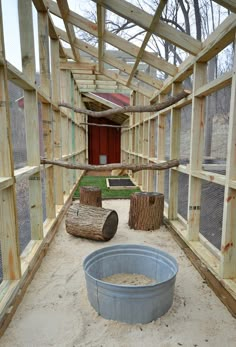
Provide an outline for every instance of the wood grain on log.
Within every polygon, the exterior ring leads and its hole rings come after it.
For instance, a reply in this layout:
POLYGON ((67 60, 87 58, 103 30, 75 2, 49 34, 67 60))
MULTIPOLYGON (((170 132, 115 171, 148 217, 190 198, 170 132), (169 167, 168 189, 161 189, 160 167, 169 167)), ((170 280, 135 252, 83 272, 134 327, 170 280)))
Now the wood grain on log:
POLYGON ((41 158, 41 164, 51 164, 71 169, 98 171, 110 170, 123 169, 131 170, 133 172, 137 172, 143 170, 165 170, 173 167, 177 167, 179 164, 179 160, 175 159, 174 159, 159 163, 139 164, 135 164, 117 163, 102 165, 92 165, 80 163, 75 164, 66 162, 67 161, 54 160, 50 160, 45 158, 41 158))
POLYGON ((159 229, 163 222, 164 199, 164 195, 159 193, 145 192, 139 192, 137 193, 133 193, 130 198, 130 204, 129 219, 128 224, 131 229, 140 230, 152 230, 159 229))
POLYGON ((81 186, 80 189, 80 204, 93 206, 98 207, 102 207, 102 196, 101 189, 97 187, 91 186, 81 186))
POLYGON ((117 230, 118 222, 118 216, 116 211, 102 208, 100 207, 94 207, 77 203, 73 203, 73 204, 68 210, 66 215, 66 219, 65 223, 67 232, 75 236, 94 240, 101 241, 107 241, 111 239, 115 234, 117 230))
POLYGON ((79 108, 77 108, 67 103, 59 103, 58 106, 59 106, 71 109, 75 112, 77 113, 81 113, 86 114, 92 117, 97 118, 105 117, 110 116, 116 114, 132 112, 141 112, 139 113, 148 112, 157 112, 162 110, 174 104, 187 96, 192 93, 188 90, 184 90, 175 96, 170 97, 165 101, 161 103, 152 105, 148 105, 142 106, 144 105, 129 106, 114 108, 108 110, 97 112, 85 109, 79 108))

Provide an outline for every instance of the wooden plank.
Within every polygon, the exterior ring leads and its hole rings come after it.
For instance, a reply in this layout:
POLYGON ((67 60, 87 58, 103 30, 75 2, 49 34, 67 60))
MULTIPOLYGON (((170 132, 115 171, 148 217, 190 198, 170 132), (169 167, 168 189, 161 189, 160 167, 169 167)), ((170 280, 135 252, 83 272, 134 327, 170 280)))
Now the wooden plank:
POLYGON ((234 34, 236 26, 236 14, 232 14, 224 20, 216 29, 213 33, 209 35, 207 39, 202 43, 203 47, 196 57, 190 57, 185 60, 179 67, 179 72, 172 78, 167 79, 164 84, 160 91, 154 93, 151 99, 151 102, 154 103, 158 98, 159 93, 166 93, 170 90, 172 82, 181 82, 187 77, 192 74, 194 64, 202 61, 204 62, 209 60, 217 54, 231 42, 233 42, 234 38, 234 34))
POLYGON ((61 13, 61 16, 63 20, 71 47, 73 54, 75 60, 78 61, 80 60, 80 54, 78 49, 74 46, 74 42, 76 38, 75 32, 72 24, 68 23, 67 21, 67 17, 69 10, 69 8, 67 0, 58 0, 57 2, 59 9, 61 13))
POLYGON ((193 95, 192 108, 191 136, 190 155, 190 172, 189 181, 188 204, 188 240, 195 241, 199 240, 200 211, 201 195, 201 180, 191 175, 191 172, 197 170, 201 170, 202 165, 204 138, 205 105, 205 99, 201 98, 195 97, 195 90, 196 90, 206 83, 206 64, 197 63, 194 67, 193 95))
POLYGON ((105 47, 104 42, 104 38, 103 40, 105 28, 105 9, 101 5, 97 4, 97 14, 98 32, 98 52, 99 66, 99 70, 102 74, 104 67, 103 59, 105 47))
MULTIPOLYGON (((60 99, 60 71, 59 48, 59 39, 55 40, 51 40, 51 71, 52 93, 52 98, 56 104, 60 99)), ((53 147, 54 151, 53 156, 56 159, 60 159, 62 156, 62 150, 61 135, 62 131, 61 126, 61 114, 57 111, 53 111, 53 120, 54 124, 53 129, 53 147)), ((64 203, 63 188, 63 169, 58 167, 54 167, 55 197, 55 205, 61 205, 64 203)))
POLYGON ((223 6, 233 12, 236 12, 236 5, 235 0, 212 0, 215 2, 222 6, 223 6))
POLYGON ((209 82, 196 90, 195 96, 201 97, 203 96, 207 96, 225 87, 230 85, 232 81, 232 73, 231 71, 225 73, 221 76, 209 82))
MULTIPOLYGON (((132 68, 130 65, 123 62, 113 57, 113 55, 106 52, 103 56, 103 61, 108 64, 120 70, 121 71, 129 74, 132 70, 132 68)), ((76 38, 74 41, 74 45, 81 50, 93 56, 98 59, 98 49, 95 47, 81 40, 76 38)), ((151 86, 156 88, 160 88, 162 86, 162 82, 149 76, 144 73, 140 71, 136 74, 136 78, 143 82, 144 82, 151 86)), ((67 36, 66 32, 58 28, 56 28, 58 34, 64 42, 69 42, 68 36, 67 36)))
MULTIPOLYGON (((30 0, 25 1, 21 0, 18 3, 20 31, 22 63, 23 73, 33 85, 35 82, 35 61, 33 28, 32 9, 32 5, 30 0)), ((37 94, 36 90, 28 91, 30 90, 24 90, 24 110, 26 134, 27 158, 27 162, 28 166, 40 166, 40 161, 39 134, 38 105, 37 94)), ((29 181, 29 194, 30 208, 31 230, 31 235, 32 239, 43 239, 42 204, 42 192, 41 181, 39 176, 36 172, 35 177, 36 178, 29 181)))
MULTIPOLYGON (((18 230, 16 208, 15 185, 13 180, 11 187, 6 187, 6 180, 3 178, 7 177, 7 181, 11 178, 13 178, 13 172, 12 149, 11 138, 10 133, 11 129, 10 124, 9 102, 8 93, 6 69, 6 65, 0 66, 0 98, 1 102, 0 113, 1 122, 0 131, 0 159, 1 163, 0 168, 0 172, 1 182, 4 182, 5 188, 6 189, 0 190, 0 234, 1 244, 2 262, 3 278, 11 280, 19 279, 21 275, 19 253, 19 247, 18 230)), ((0 50, 3 54, 4 59, 4 50, 3 31, 1 9, 1 4, 0 7, 0 43, 1 45, 0 50)))
MULTIPOLYGON (((159 114, 158 119, 158 125, 157 148, 157 158, 160 160, 165 160, 165 139, 166 135, 165 116, 159 114)), ((161 171, 157 173, 157 191, 164 194, 164 181, 165 177, 164 172, 161 172, 161 171)), ((160 94, 159 101, 160 102, 161 102, 165 100, 165 96, 161 95, 160 94)))
POLYGON ((20 181, 30 177, 30 176, 40 172, 40 166, 25 166, 25 167, 18 169, 14 171, 14 175, 16 182, 20 182, 20 181))
POLYGON ((195 253, 195 251, 188 247, 184 240, 176 233, 176 228, 173 228, 169 222, 165 221, 167 226, 173 237, 183 251, 200 274, 217 296, 227 308, 234 317, 236 317, 236 299, 230 294, 228 290, 225 289, 224 284, 221 280, 217 279, 216 277, 208 267, 195 253))
MULTIPOLYGON (((171 112, 171 116, 170 139, 170 159, 180 159, 180 141, 181 119, 181 110, 172 108, 171 112)), ((170 170, 169 173, 170 174, 169 181, 169 199, 168 218, 171 220, 177 219, 178 207, 178 189, 179 183, 178 181, 179 175, 178 171, 174 170, 170 170)), ((181 83, 175 83, 172 87, 172 94, 173 96, 179 93, 183 88, 181 83)))
MULTIPOLYGON (((135 6, 130 3, 123 0, 119 0, 119 5, 116 0, 91 0, 103 6, 107 9, 113 12, 122 17, 123 17, 144 29, 148 31, 149 28, 152 21, 152 16, 135 6)), ((184 33, 178 31, 164 22, 160 21, 154 29, 152 33, 158 36, 180 48, 191 54, 196 55, 200 51, 201 47, 201 42, 184 33)))
MULTIPOLYGON (((49 48, 49 38, 48 21, 48 17, 47 12, 38 12, 38 24, 39 46, 40 70, 40 85, 46 95, 49 97, 51 90, 50 61, 49 58, 50 53, 49 48)), ((43 132, 44 148, 44 152, 47 158, 53 158, 53 118, 51 105, 42 103, 41 107, 43 124, 43 132)), ((51 167, 46 170, 46 180, 45 184, 46 190, 46 210, 47 218, 55 218, 55 212, 54 189, 54 169, 55 168, 51 167)))
POLYGON ((130 83, 135 74, 139 64, 142 58, 144 52, 149 40, 152 35, 153 31, 158 24, 160 20, 161 15, 165 6, 166 6, 167 2, 167 0, 161 0, 159 3, 155 13, 153 17, 149 28, 144 38, 141 46, 135 61, 134 65, 132 66, 132 70, 130 73, 129 78, 127 83, 128 87, 130 83))
MULTIPOLYGON (((236 190, 230 187, 230 181, 236 179, 236 110, 236 54, 234 54, 234 58, 233 73, 231 91, 230 111, 229 120, 228 145, 227 150, 226 178, 224 201, 223 222, 222 234, 221 257, 221 276, 224 278, 236 278, 236 213, 235 215, 236 207, 236 190)), ((236 51, 235 47, 236 41, 236 37, 235 35, 234 48, 234 52, 236 51)))
MULTIPOLYGON (((134 57, 136 57, 140 48, 134 44, 129 42, 121 37, 117 36, 118 35, 112 33, 107 30, 104 30, 103 40, 108 43, 134 57)), ((178 69, 174 65, 169 63, 163 59, 149 52, 143 51, 142 61, 145 62, 153 67, 162 71, 172 76, 176 74, 178 69)), ((90 21, 76 13, 70 10, 67 17, 67 21, 81 29, 87 32, 96 37, 98 36, 98 31, 97 24, 90 21)), ((59 10, 55 2, 51 0, 49 0, 49 8, 52 13, 57 16, 60 16, 59 10)))

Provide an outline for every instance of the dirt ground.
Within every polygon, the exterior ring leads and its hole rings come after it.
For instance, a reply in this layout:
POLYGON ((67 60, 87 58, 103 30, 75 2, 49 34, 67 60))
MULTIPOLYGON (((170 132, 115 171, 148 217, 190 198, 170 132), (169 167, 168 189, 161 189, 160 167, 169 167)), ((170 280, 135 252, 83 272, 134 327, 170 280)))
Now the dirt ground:
POLYGON ((172 238, 168 230, 164 227, 152 232, 130 230, 127 226, 129 206, 129 200, 103 201, 103 206, 117 211, 119 218, 119 224, 117 232, 113 239, 106 243, 102 243, 73 237, 65 232, 64 222, 61 226, 41 266, 32 282, 9 327, 0 341, 0 347, 47 347, 51 346, 64 347, 77 347, 82 346, 97 347, 106 346, 113 347, 151 346, 170 347, 175 346, 198 347, 234 347, 236 339, 236 321, 230 314, 201 277, 172 238), (98 315, 88 302, 84 274, 82 266, 84 258, 95 250, 106 246, 125 243, 132 243, 148 245, 162 249, 175 257, 179 265, 179 271, 177 275, 173 307, 162 317, 148 324, 139 324, 131 325, 115 321, 109 321, 98 315))

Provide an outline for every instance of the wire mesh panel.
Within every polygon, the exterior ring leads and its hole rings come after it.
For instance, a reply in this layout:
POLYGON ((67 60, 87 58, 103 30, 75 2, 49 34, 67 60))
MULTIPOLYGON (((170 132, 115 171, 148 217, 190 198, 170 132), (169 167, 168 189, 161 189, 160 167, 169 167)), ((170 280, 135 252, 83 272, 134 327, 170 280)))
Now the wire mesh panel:
POLYGON ((167 202, 168 204, 169 200, 169 170, 165 170, 164 185, 164 198, 165 202, 167 202))
POLYGON ((179 172, 178 182, 179 186, 178 191, 178 213, 186 220, 187 220, 188 208, 188 199, 189 181, 189 175, 182 173, 179 172))
POLYGON ((23 90, 15 85, 9 81, 8 87, 10 103, 11 123, 11 129, 12 141, 14 161, 14 169, 20 168, 26 165, 27 159, 26 140, 25 131, 24 108, 23 90))
POLYGON ((215 172, 221 174, 225 174, 225 169, 227 154, 227 145, 229 125, 229 114, 230 98, 231 88, 227 87, 208 96, 206 100, 206 109, 205 132, 204 160, 203 169, 205 170, 215 172))
POLYGON ((181 109, 181 122, 180 141, 180 162, 181 164, 185 164, 189 163, 190 155, 190 146, 191 126, 191 105, 187 105, 181 109))
POLYGON ((18 220, 19 232, 20 251, 22 254, 22 252, 27 245, 31 239, 31 231, 30 216, 29 195, 29 184, 28 179, 22 179, 21 181, 16 183, 16 203, 18 220))
POLYGON ((224 189, 224 187, 215 183, 204 181, 202 181, 201 194, 201 203, 200 226, 200 233, 217 248, 220 249, 221 247, 222 223, 223 217, 224 189))

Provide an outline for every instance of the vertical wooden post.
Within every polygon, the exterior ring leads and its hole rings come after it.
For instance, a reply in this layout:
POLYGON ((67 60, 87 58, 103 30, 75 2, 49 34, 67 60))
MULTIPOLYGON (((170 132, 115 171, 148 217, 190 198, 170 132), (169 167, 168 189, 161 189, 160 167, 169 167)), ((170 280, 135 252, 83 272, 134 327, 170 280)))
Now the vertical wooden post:
MULTIPOLYGON (((148 157, 150 158, 154 158, 155 156, 155 120, 153 119, 148 121, 148 129, 149 137, 148 135, 149 140, 148 147, 148 157)), ((154 179, 155 171, 149 170, 148 176, 149 174, 148 181, 148 191, 150 192, 154 191, 154 179)))
MULTIPOLYGON (((20 31, 22 66, 23 72, 31 83, 35 85, 35 61, 33 28, 32 9, 32 4, 30 0, 18 0, 18 7, 20 31)), ((32 91, 24 90, 24 110, 26 134, 27 158, 28 166, 40 166, 39 123, 37 94, 35 90, 32 91)), ((29 178, 29 193, 30 207, 31 229, 31 236, 33 240, 43 239, 43 223, 42 200, 42 189, 40 176, 39 172, 29 178)))
MULTIPOLYGON (((60 70, 59 63, 60 65, 59 56, 59 40, 51 39, 51 68, 52 90, 52 99, 55 104, 59 103, 60 97, 60 70)), ((53 128, 54 146, 54 151, 53 156, 54 154, 55 159, 61 159, 62 155, 61 127, 61 114, 57 111, 53 111, 53 120, 54 124, 53 128)), ((63 169, 58 166, 54 166, 55 194, 55 201, 56 205, 64 205, 63 188, 63 169)))
MULTIPOLYGON (((160 113, 158 116, 158 130, 157 149, 157 158, 160 160, 165 160, 165 128, 166 130, 165 123, 165 116, 160 113)), ((165 172, 163 171, 158 171, 157 176, 157 191, 164 194, 164 186, 165 172)), ((160 103, 164 101, 165 97, 164 95, 159 95, 159 101, 160 103)))
MULTIPOLYGON (((171 113, 171 117, 170 140, 170 159, 179 159, 180 143, 180 138, 181 116, 181 111, 178 109, 172 108, 171 113)), ((174 220, 172 219, 177 219, 178 205, 178 171, 172 169, 170 170, 169 189, 169 199, 168 218, 174 220)), ((177 94, 181 91, 182 87, 182 83, 174 83, 172 86, 172 94, 173 96, 177 94)))
MULTIPOLYGON (((50 76, 49 48, 49 43, 48 20, 48 16, 47 12, 38 12, 38 23, 39 45, 40 69, 40 86, 49 99, 51 91, 50 76)), ((52 109, 50 104, 42 103, 43 132, 44 136, 44 145, 45 153, 47 158, 53 159, 53 124, 52 109)), ((54 191, 54 167, 52 166, 46 169, 46 203, 47 219, 55 218, 56 214, 55 208, 54 191)))
POLYGON ((3 179, 7 177, 12 177, 12 185, 6 189, 0 190, 0 202, 1 206, 0 211, 0 234, 2 258, 3 279, 16 280, 21 277, 21 272, 19 252, 18 225, 17 220, 16 207, 15 186, 13 177, 14 175, 14 170, 12 156, 12 151, 10 119, 9 101, 7 79, 7 71, 5 59, 5 52, 3 31, 2 14, 1 1, 0 4, 0 57, 1 61, 0 70, 0 98, 1 102, 0 113, 1 124, 0 129, 0 179, 3 179))
MULTIPOLYGON (((62 156, 67 156, 69 152, 69 145, 68 141, 69 131, 68 126, 69 128, 68 120, 68 116, 69 112, 67 109, 63 109, 62 126, 63 131, 62 132, 62 156)), ((68 88, 70 88, 70 85, 68 85, 68 75, 69 71, 65 70, 61 70, 60 74, 61 78, 61 100, 64 102, 69 102, 68 97, 68 88)), ((65 196, 68 196, 70 188, 68 183, 69 179, 69 177, 68 179, 69 173, 67 169, 63 169, 63 179, 64 195, 64 199, 65 201, 65 196)))
POLYGON ((207 63, 195 63, 194 68, 193 92, 192 107, 191 137, 190 152, 190 168, 189 183, 188 206, 188 240, 195 241, 199 240, 200 211, 201 193, 201 179, 192 176, 192 171, 197 170, 201 170, 202 165, 204 138, 205 105, 205 97, 199 98, 195 96, 195 91, 200 87, 206 83, 206 73, 207 63))
POLYGON ((224 201, 223 224, 222 236, 221 251, 221 262, 220 271, 222 278, 236 278, 236 190, 230 187, 230 180, 236 180, 236 37, 235 35, 234 46, 234 61, 232 77, 230 110, 229 123, 228 145, 227 152, 226 181, 225 188, 224 201))

